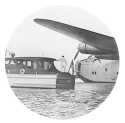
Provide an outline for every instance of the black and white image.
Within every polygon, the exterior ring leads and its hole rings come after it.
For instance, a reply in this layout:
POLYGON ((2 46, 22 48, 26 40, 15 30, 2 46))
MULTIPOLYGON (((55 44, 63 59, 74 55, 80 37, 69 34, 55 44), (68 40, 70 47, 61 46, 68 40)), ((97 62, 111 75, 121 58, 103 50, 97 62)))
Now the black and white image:
POLYGON ((119 54, 117 45, 115 39, 111 33, 105 25, 97 17, 90 13, 82 9, 76 7, 66 6, 50 6, 52 7, 45 8, 38 11, 26 18, 16 29, 11 37, 6 50, 5 57, 5 67, 8 81, 13 91, 17 97, 26 107, 40 115, 50 118, 59 119, 69 119, 78 117, 89 113, 95 109, 102 104, 111 92, 116 82, 119 72, 119 54))

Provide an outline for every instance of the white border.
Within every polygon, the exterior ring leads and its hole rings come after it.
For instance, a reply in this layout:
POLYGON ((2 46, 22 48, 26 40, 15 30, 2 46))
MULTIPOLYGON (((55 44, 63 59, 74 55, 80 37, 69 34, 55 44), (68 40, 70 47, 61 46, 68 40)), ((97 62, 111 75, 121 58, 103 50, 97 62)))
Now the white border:
POLYGON ((48 122, 55 122, 53 123, 60 122, 70 122, 74 123, 78 122, 91 123, 112 123, 110 122, 117 123, 122 123, 125 121, 124 116, 125 103, 124 99, 125 89, 124 79, 123 77, 125 72, 124 68, 125 64, 124 58, 125 56, 124 52, 125 52, 124 44, 125 40, 125 13, 124 15, 125 9, 124 4, 124 0, 73 0, 61 0, 63 1, 55 0, 5 0, 1 2, 0 7, 0 38, 1 43, 0 48, 1 52, 1 57, 0 62, 2 70, 0 72, 1 79, 0 84, 0 114, 1 118, 0 121, 4 122, 5 123, 11 122, 16 123, 32 123, 37 122, 35 123, 48 122), (45 7, 51 6, 54 5, 71 5, 79 7, 87 10, 91 12, 101 19, 107 26, 110 30, 115 38, 120 52, 120 72, 118 80, 115 87, 110 95, 106 101, 98 108, 91 113, 88 114, 82 117, 77 118, 69 120, 55 120, 40 116, 26 108, 14 95, 10 88, 5 75, 4 70, 4 56, 6 47, 9 40, 13 32, 16 28, 21 22, 23 20, 29 15, 36 11, 45 7))

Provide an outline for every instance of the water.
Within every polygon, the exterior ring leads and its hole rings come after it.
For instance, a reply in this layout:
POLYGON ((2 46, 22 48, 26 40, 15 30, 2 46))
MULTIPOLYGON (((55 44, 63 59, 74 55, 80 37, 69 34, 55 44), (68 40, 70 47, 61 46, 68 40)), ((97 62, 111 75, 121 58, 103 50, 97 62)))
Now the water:
POLYGON ((26 107, 39 114, 50 118, 59 119, 68 119, 77 117, 82 116, 90 112, 99 106, 105 100, 112 90, 115 84, 113 83, 77 83, 74 90, 70 90, 54 89, 40 89, 22 88, 12 88, 15 94, 18 98, 26 107))

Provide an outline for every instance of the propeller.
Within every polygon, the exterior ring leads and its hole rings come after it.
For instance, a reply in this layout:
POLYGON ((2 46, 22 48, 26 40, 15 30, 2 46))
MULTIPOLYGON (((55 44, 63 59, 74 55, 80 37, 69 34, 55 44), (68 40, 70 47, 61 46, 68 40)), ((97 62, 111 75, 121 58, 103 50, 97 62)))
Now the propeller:
MULTIPOLYGON (((98 60, 101 64, 101 60, 98 58, 93 60, 93 61, 97 61, 98 60)), ((88 59, 94 56, 95 55, 91 55, 87 57, 89 58, 88 59)))
POLYGON ((76 56, 75 54, 74 61, 76 59, 79 53, 79 51, 77 51, 76 56))
POLYGON ((68 72, 69 73, 71 67, 72 69, 72 76, 74 73, 74 67, 73 58, 70 64, 70 66, 68 72))
POLYGON ((94 59, 94 61, 98 60, 101 64, 101 60, 97 58, 98 59, 94 59))
POLYGON ((88 56, 88 58, 90 58, 94 56, 95 55, 92 55, 88 56))
POLYGON ((76 59, 79 53, 79 51, 77 51, 75 55, 74 59, 73 58, 70 64, 70 66, 68 72, 69 73, 71 67, 73 69, 72 72, 73 70, 72 74, 74 74, 74 65, 73 60, 74 60, 76 59))

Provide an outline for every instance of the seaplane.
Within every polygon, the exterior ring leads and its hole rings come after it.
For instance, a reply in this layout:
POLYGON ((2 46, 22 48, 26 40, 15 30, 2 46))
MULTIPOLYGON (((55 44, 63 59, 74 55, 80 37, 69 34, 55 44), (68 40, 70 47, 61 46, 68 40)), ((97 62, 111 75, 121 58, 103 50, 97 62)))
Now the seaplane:
MULTIPOLYGON (((73 64, 74 60, 76 60, 77 57, 79 53, 86 54, 90 54, 90 55, 87 59, 83 59, 75 63, 75 71, 78 77, 85 82, 91 82, 108 83, 112 82, 115 83, 117 79, 118 75, 119 65, 119 54, 117 45, 115 40, 114 37, 109 36, 95 32, 84 29, 74 26, 60 22, 55 21, 46 19, 44 19, 37 18, 33 21, 40 25, 47 28, 62 34, 77 40, 81 42, 78 47, 78 51, 75 55, 74 59, 72 60, 71 64, 73 64)), ((70 69, 71 67, 73 65, 70 65, 70 69)))

